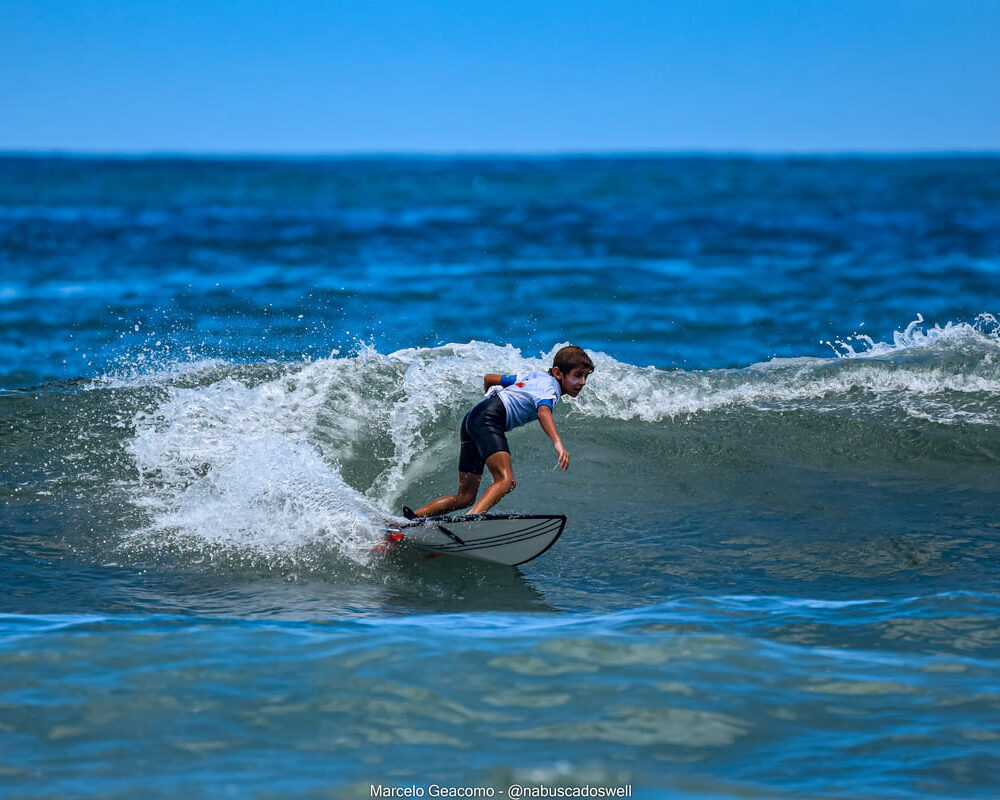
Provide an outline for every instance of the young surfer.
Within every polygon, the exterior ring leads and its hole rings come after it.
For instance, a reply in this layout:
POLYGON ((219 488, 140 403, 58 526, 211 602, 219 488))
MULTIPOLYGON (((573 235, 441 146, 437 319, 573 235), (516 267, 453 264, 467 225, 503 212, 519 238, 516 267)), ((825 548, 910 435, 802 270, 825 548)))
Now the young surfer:
POLYGON ((594 363, 581 347, 568 346, 560 349, 554 356, 552 368, 547 372, 537 371, 523 376, 492 374, 485 375, 483 387, 487 397, 466 414, 461 426, 461 446, 459 460, 459 485, 456 493, 439 497, 414 511, 404 505, 404 515, 410 518, 441 515, 470 506, 475 502, 484 468, 488 467, 493 478, 492 484, 469 512, 473 514, 485 513, 516 486, 510 452, 505 433, 536 419, 554 445, 559 468, 568 469, 570 457, 557 432, 552 412, 562 394, 577 397, 594 369, 594 363))

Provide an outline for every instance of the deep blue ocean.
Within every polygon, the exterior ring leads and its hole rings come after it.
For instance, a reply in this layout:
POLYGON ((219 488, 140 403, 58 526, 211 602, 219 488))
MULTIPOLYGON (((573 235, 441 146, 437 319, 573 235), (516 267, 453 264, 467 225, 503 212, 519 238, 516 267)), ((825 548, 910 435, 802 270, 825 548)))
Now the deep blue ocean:
POLYGON ((1000 771, 1000 157, 405 157, 304 159, 112 158, 0 156, 0 794, 4 797, 372 797, 373 787, 484 796, 593 796, 597 788, 623 789, 640 798, 995 797, 1000 771), (496 511, 567 514, 567 532, 543 557, 515 569, 405 551, 373 554, 388 516, 455 488, 460 418, 480 397, 483 373, 544 369, 563 343, 585 346, 598 366, 582 394, 557 406, 555 420, 573 461, 559 472, 550 442, 534 423, 510 434, 518 486, 496 511))

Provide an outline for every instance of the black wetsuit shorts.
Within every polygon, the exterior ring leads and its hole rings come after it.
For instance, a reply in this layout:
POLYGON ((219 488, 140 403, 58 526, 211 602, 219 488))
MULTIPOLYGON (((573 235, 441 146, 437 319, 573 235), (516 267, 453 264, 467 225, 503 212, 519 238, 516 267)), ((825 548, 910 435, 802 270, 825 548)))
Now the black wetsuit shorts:
POLYGON ((500 398, 495 394, 482 401, 468 412, 461 425, 461 445, 459 463, 459 471, 477 474, 482 474, 486 459, 495 453, 501 451, 510 452, 505 433, 507 417, 506 411, 500 398))

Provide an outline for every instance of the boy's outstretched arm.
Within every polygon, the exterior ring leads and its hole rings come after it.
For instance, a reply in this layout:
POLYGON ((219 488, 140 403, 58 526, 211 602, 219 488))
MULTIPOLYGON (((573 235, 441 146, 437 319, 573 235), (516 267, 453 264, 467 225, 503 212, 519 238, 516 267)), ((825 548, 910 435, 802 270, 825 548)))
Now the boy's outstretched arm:
POLYGON ((568 452, 564 447, 557 431, 551 409, 547 405, 542 405, 537 408, 539 422, 543 430, 552 441, 555 448, 559 467, 565 471, 568 469, 570 457, 568 452))

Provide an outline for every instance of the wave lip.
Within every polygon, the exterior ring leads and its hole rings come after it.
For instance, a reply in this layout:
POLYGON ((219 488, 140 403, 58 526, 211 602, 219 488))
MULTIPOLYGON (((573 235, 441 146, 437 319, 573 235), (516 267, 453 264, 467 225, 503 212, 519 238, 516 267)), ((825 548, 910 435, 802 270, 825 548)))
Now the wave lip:
POLYGON ((937 346, 961 349, 963 345, 981 345, 986 341, 992 341, 1000 350, 1000 323, 993 314, 985 312, 977 315, 973 323, 948 321, 943 328, 937 324, 928 330, 923 327, 924 319, 922 314, 908 324, 904 331, 895 331, 892 343, 877 342, 870 336, 859 334, 826 342, 841 358, 865 358, 895 355, 907 350, 937 346), (849 343, 856 340, 861 349, 849 343))
POLYGON ((949 426, 958 422, 994 426, 1000 425, 997 398, 1000 387, 1000 327, 992 315, 982 314, 974 325, 959 323, 925 330, 919 327, 922 316, 895 335, 893 343, 883 343, 861 336, 831 344, 837 355, 833 358, 778 358, 741 369, 700 371, 641 369, 606 358, 600 359, 597 373, 573 407, 593 417, 656 422, 735 408, 769 411, 801 410, 814 412, 850 410, 863 415, 899 408, 912 418, 949 426))

